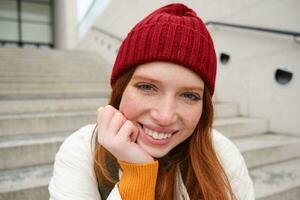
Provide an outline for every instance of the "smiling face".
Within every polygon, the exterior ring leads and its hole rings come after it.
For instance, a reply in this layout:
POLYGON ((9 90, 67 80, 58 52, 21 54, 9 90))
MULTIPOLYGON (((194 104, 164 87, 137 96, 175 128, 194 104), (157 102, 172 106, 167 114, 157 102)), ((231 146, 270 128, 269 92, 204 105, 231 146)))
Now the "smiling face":
POLYGON ((202 112, 204 83, 202 79, 195 73, 186 68, 176 64, 165 62, 152 62, 138 66, 133 75, 124 92, 120 103, 119 110, 124 114, 126 118, 136 123, 139 129, 139 134, 136 142, 147 152, 153 157, 158 158, 162 157, 187 138, 192 134, 200 119, 202 112))

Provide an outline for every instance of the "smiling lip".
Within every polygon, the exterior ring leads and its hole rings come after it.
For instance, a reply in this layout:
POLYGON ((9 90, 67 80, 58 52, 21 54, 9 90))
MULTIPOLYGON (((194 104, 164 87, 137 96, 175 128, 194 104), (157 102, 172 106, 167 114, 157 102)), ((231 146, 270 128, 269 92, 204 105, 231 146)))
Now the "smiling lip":
POLYGON ((151 125, 140 124, 143 126, 141 127, 144 127, 151 130, 161 133, 165 133, 167 134, 172 133, 172 134, 178 131, 173 129, 167 128, 159 127, 151 125))
POLYGON ((141 126, 140 129, 141 127, 140 134, 141 140, 145 142, 146 144, 155 145, 164 145, 168 143, 169 143, 169 140, 170 142, 172 135, 170 138, 162 139, 158 140, 153 138, 147 134, 145 132, 143 128, 141 126))
POLYGON ((164 145, 170 142, 172 136, 168 138, 163 139, 159 139, 159 140, 153 138, 147 134, 145 133, 144 128, 145 127, 152 130, 157 131, 155 132, 168 133, 166 134, 170 133, 174 134, 179 132, 173 129, 164 128, 156 127, 148 125, 144 125, 140 123, 139 122, 140 133, 141 133, 140 135, 143 141, 149 144, 154 145, 164 145))

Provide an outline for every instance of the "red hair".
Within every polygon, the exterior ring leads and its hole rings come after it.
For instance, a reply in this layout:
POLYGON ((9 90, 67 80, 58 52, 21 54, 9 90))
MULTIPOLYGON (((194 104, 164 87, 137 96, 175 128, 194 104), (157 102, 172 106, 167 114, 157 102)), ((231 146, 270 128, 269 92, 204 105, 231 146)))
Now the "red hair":
MULTIPOLYGON (((209 90, 205 86, 204 90, 202 115, 192 135, 172 150, 165 156, 159 159, 159 172, 156 186, 155 199, 173 200, 174 188, 169 186, 175 184, 175 177, 178 169, 181 170, 183 181, 189 195, 190 199, 219 200, 232 200, 236 199, 234 195, 228 179, 224 170, 219 160, 213 147, 212 135, 212 126, 214 115, 212 100, 209 90)), ((116 184, 117 180, 111 176, 108 166, 108 162, 118 167, 119 167, 116 159, 104 148, 96 141, 94 157, 94 168, 99 186, 116 184)), ((121 101, 122 95, 134 72, 133 68, 126 73, 118 77, 113 86, 109 104, 118 109, 121 101)), ((94 128, 93 135, 97 140, 97 127, 94 128)))

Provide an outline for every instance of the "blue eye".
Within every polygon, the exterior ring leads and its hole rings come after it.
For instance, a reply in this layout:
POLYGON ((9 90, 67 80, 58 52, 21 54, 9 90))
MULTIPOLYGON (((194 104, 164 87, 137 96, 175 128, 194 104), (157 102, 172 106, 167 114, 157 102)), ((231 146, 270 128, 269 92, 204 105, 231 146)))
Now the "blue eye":
POLYGON ((142 90, 148 92, 146 91, 150 91, 154 90, 154 87, 152 85, 148 84, 141 84, 137 85, 137 89, 138 88, 142 90))
POLYGON ((184 93, 182 96, 187 99, 191 101, 197 101, 201 100, 201 96, 200 98, 198 95, 191 93, 184 93))

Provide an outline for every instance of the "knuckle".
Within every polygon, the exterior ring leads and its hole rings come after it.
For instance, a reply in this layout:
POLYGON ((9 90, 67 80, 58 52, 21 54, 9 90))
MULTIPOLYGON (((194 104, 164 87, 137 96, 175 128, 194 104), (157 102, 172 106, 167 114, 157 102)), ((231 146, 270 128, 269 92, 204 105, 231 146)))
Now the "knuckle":
POLYGON ((116 112, 114 116, 114 118, 120 118, 121 116, 120 112, 116 112))
POLYGON ((112 111, 116 110, 113 106, 109 105, 106 105, 105 108, 106 109, 110 111, 112 111))
POLYGON ((115 116, 117 119, 122 121, 123 123, 124 121, 124 117, 122 113, 121 112, 117 112, 115 115, 115 116))
POLYGON ((134 125, 132 121, 128 120, 125 121, 127 122, 125 122, 127 126, 127 127, 131 128, 135 126, 134 125))
POLYGON ((97 110, 97 112, 98 114, 102 112, 103 111, 103 107, 99 107, 97 110))

